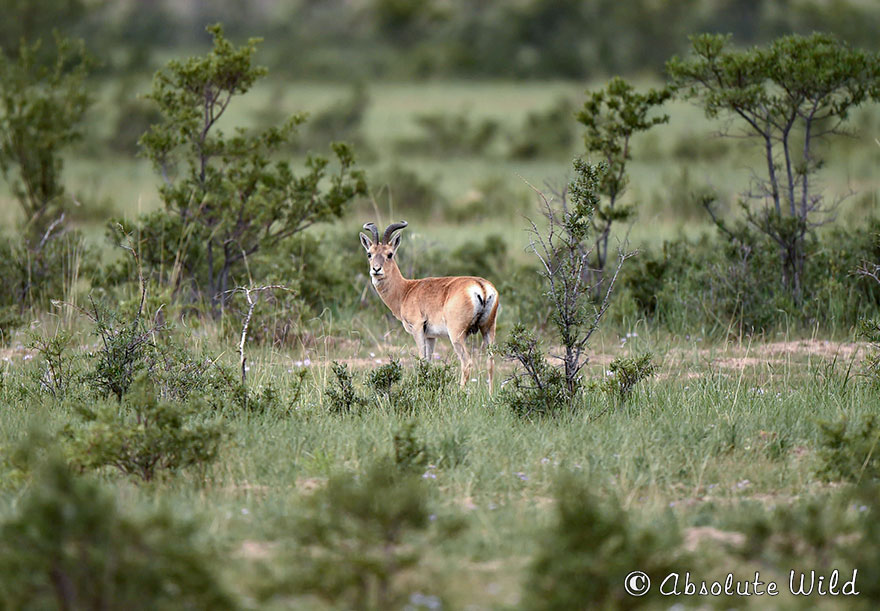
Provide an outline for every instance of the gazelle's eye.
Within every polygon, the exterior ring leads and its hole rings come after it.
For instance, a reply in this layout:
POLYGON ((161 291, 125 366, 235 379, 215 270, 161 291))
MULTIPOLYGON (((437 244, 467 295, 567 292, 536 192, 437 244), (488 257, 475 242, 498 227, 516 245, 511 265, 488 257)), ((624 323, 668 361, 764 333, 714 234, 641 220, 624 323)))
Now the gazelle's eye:
POLYGON ((387 257, 389 260, 393 258, 393 254, 395 253, 389 253, 387 257))
POLYGON ((371 253, 367 253, 368 260, 369 259, 373 256, 372 255, 371 253))

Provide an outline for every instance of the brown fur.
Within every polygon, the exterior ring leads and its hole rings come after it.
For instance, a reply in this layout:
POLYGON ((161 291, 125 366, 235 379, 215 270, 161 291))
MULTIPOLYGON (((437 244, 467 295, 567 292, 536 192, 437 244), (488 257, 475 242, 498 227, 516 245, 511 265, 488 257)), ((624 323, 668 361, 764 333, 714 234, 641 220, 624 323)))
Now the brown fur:
MULTIPOLYGON (((494 362, 487 348, 494 342, 499 301, 498 291, 488 280, 478 277, 451 277, 408 279, 403 277, 397 264, 395 254, 400 244, 399 234, 385 243, 377 240, 375 244, 364 234, 360 234, 361 242, 368 254, 372 282, 382 300, 402 323, 406 331, 413 335, 421 358, 431 359, 436 337, 448 336, 461 363, 461 386, 465 385, 470 376, 473 363, 465 342, 466 336, 479 332, 482 336, 482 346, 486 353, 488 385, 491 393, 493 386, 494 362)), ((375 230, 368 223, 365 228, 375 230)), ((379 235, 374 231, 374 239, 379 235)))

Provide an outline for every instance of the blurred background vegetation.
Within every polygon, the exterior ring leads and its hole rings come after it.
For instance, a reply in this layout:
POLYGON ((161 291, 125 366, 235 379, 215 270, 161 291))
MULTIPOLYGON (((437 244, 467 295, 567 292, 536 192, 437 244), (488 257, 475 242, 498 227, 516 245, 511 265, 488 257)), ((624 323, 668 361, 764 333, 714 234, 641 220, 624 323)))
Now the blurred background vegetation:
POLYGON ((91 50, 103 59, 102 73, 118 75, 150 74, 170 57, 202 50, 211 42, 203 29, 208 23, 223 22, 231 38, 260 36, 266 39, 261 60, 277 77, 340 82, 361 79, 489 78, 494 79, 596 79, 615 75, 662 74, 666 59, 687 49, 687 35, 698 32, 731 33, 740 45, 762 44, 786 33, 832 32, 858 47, 876 47, 880 15, 875 3, 864 0, 605 0, 593 2, 568 2, 564 0, 529 0, 470 2, 459 0, 304 0, 288 2, 273 0, 5 0, 0 42, 5 51, 16 46, 21 35, 31 39, 51 37, 52 28, 88 40, 91 50))

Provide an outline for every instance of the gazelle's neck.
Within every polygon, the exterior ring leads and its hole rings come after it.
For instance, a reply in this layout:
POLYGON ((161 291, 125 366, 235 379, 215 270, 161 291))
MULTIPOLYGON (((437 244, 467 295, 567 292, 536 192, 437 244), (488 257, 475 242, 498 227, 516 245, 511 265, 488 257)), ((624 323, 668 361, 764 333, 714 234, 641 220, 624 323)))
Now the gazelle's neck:
POLYGON ((381 277, 372 276, 372 282, 380 297, 393 313, 395 317, 400 318, 400 308, 407 286, 410 281, 404 278, 400 272, 398 267, 394 265, 381 277))

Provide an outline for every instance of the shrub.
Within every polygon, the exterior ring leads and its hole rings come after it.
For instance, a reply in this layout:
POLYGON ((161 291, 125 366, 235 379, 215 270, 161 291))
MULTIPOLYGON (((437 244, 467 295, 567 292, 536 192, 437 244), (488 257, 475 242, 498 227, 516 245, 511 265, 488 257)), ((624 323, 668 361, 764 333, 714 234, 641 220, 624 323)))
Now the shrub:
POLYGON ((81 374, 80 367, 80 360, 70 353, 72 334, 66 331, 58 330, 54 336, 45 338, 38 334, 32 332, 29 347, 37 351, 45 367, 40 369, 38 381, 41 390, 50 394, 56 398, 61 398, 67 393, 71 386, 77 382, 81 374))
POLYGON ((73 477, 64 463, 53 461, 21 502, 15 514, 0 525, 0 606, 11 609, 33 609, 56 608, 75 610, 121 608, 179 609, 185 608, 234 609, 238 605, 217 575, 218 559, 199 542, 199 533, 193 524, 181 522, 165 510, 143 518, 134 518, 121 513, 112 495, 91 480, 73 477))
POLYGON ((288 559, 289 572, 261 594, 264 600, 280 595, 313 596, 334 606, 361 609, 382 609, 401 608, 408 597, 408 589, 401 577, 420 563, 420 549, 426 548, 425 534, 430 524, 426 491, 417 475, 398 469, 390 458, 375 461, 360 475, 344 473, 331 477, 326 486, 306 499, 306 507, 292 526, 295 544, 288 559))
POLYGON ((86 422, 81 426, 68 426, 65 430, 72 462, 81 469, 98 469, 111 466, 128 475, 133 475, 149 482, 162 473, 174 473, 187 468, 196 468, 203 477, 206 470, 216 458, 226 434, 225 426, 218 420, 202 421, 205 405, 200 401, 174 402, 160 399, 154 385, 139 377, 136 386, 120 405, 105 402, 94 406, 80 405, 77 411, 86 422))
POLYGON ((367 379, 367 383, 375 393, 387 396, 391 395, 392 386, 403 379, 403 370, 398 360, 393 359, 388 363, 380 366, 369 373, 367 379))
MULTIPOLYGON (((672 92, 667 88, 656 90, 652 89, 643 94, 637 93, 633 87, 619 76, 610 80, 606 88, 589 93, 583 108, 577 115, 577 120, 585 127, 584 143, 587 153, 598 155, 605 166, 604 172, 595 178, 595 184, 590 186, 595 194, 592 204, 594 208, 589 216, 593 229, 594 244, 590 252, 593 265, 591 272, 602 279, 608 262, 608 244, 613 224, 624 222, 633 217, 635 210, 634 205, 624 205, 621 200, 629 183, 626 167, 631 158, 631 140, 634 135, 649 130, 653 127, 668 122, 668 115, 649 116, 672 96, 672 92)), ((602 283, 596 282, 594 289, 594 298, 600 298, 602 283)))
POLYGON ((394 460, 397 467, 403 471, 422 471, 429 462, 429 450, 423 441, 419 439, 416 433, 417 424, 415 420, 411 420, 402 424, 394 434, 393 438, 394 460))
POLYGON ((512 134, 509 156, 516 159, 557 158, 561 156, 567 156, 571 153, 574 142, 574 131, 571 119, 574 115, 574 106, 571 100, 565 97, 560 97, 551 107, 545 110, 529 112, 523 122, 522 126, 512 134))
POLYGON ((160 112, 147 100, 131 95, 132 87, 131 83, 125 83, 120 88, 117 94, 116 104, 118 112, 112 134, 109 138, 108 145, 112 151, 133 157, 139 152, 139 140, 143 134, 147 132, 153 124, 160 122, 162 117, 160 112))
POLYGON ((875 415, 869 414, 860 420, 853 422, 844 417, 834 422, 822 421, 818 423, 819 428, 818 475, 829 481, 843 480, 848 481, 876 480, 880 475, 880 423, 875 415))
POLYGON ((406 386, 413 389, 430 393, 436 393, 440 391, 448 389, 455 381, 456 377, 452 365, 444 363, 433 363, 424 359, 417 359, 411 376, 408 380, 406 386))
POLYGON ((649 353, 636 357, 617 357, 610 363, 606 377, 602 385, 603 390, 613 397, 618 402, 623 403, 628 399, 638 383, 652 376, 656 372, 656 367, 652 361, 653 355, 649 353))
POLYGON ((92 300, 92 314, 96 333, 101 341, 92 371, 87 378, 91 386, 101 397, 113 394, 119 402, 128 391, 136 375, 147 368, 147 351, 155 347, 152 342, 156 327, 148 327, 143 318, 143 299, 138 309, 130 320, 122 317, 119 312, 92 300))
POLYGON ((845 514, 837 501, 830 499, 812 500, 780 505, 770 510, 752 507, 737 517, 731 526, 745 534, 745 540, 736 552, 745 559, 760 561, 787 571, 792 568, 808 566, 819 571, 825 569, 836 554, 837 543, 840 537, 850 534, 854 524, 845 514))
POLYGON ((486 119, 473 121, 466 112, 456 114, 438 113, 418 115, 414 120, 422 132, 420 137, 407 140, 402 140, 397 143, 398 150, 403 153, 421 153, 435 156, 458 155, 483 155, 499 132, 499 125, 496 120, 486 119))
POLYGON ((363 155, 368 149, 362 127, 364 117, 370 105, 370 97, 366 87, 362 82, 353 85, 348 97, 340 100, 329 107, 314 114, 307 125, 301 137, 294 139, 296 150, 305 151, 325 146, 329 142, 338 142, 342 141, 350 143, 363 155))
POLYGON ((420 212, 424 214, 445 209, 447 204, 445 196, 435 187, 435 182, 425 180, 417 173, 403 166, 395 164, 371 180, 372 184, 383 185, 373 197, 378 197, 382 190, 387 190, 388 198, 395 210, 420 212))
POLYGON ((331 411, 340 414, 347 414, 352 412, 358 407, 362 407, 367 405, 367 400, 358 394, 354 386, 354 378, 346 364, 341 364, 335 361, 332 364, 332 368, 335 378, 335 386, 328 385, 325 389, 324 395, 329 402, 328 406, 331 411))
POLYGON ((478 181, 461 197, 452 202, 444 212, 444 217, 450 221, 461 223, 482 220, 498 220, 502 217, 517 215, 527 208, 529 204, 528 194, 524 191, 513 188, 507 178, 496 175, 491 175, 478 181))
POLYGON ((877 260, 877 220, 869 220, 863 227, 847 230, 840 228, 819 234, 805 243, 809 253, 802 278, 802 291, 807 300, 798 308, 778 276, 778 246, 760 233, 745 230, 736 241, 722 231, 714 236, 705 235, 696 241, 681 239, 665 242, 661 250, 647 249, 621 273, 621 283, 640 315, 676 333, 687 334, 720 332, 757 333, 770 331, 785 324, 787 329, 791 327, 837 329, 855 326, 861 318, 876 316, 880 302, 880 284, 866 278, 852 278, 851 272, 863 261, 877 260))
POLYGON ((880 384, 880 320, 872 319, 860 321, 858 332, 860 336, 870 343, 871 350, 865 358, 863 375, 872 383, 876 385, 880 384))
POLYGON ((508 340, 493 347, 493 351, 507 359, 516 361, 522 371, 516 371, 503 384, 498 400, 519 416, 529 418, 554 415, 573 405, 571 397, 562 371, 548 364, 547 360, 536 339, 521 323, 517 323, 512 331, 508 340))
POLYGON ((569 475, 556 482, 556 521, 539 539, 537 552, 532 562, 522 606, 526 609, 639 608, 652 598, 652 593, 645 598, 634 597, 626 593, 623 585, 626 576, 637 567, 648 575, 654 584, 658 584, 663 577, 674 570, 680 536, 674 522, 667 520, 647 528, 637 527, 615 500, 603 501, 596 496, 586 482, 569 475))

